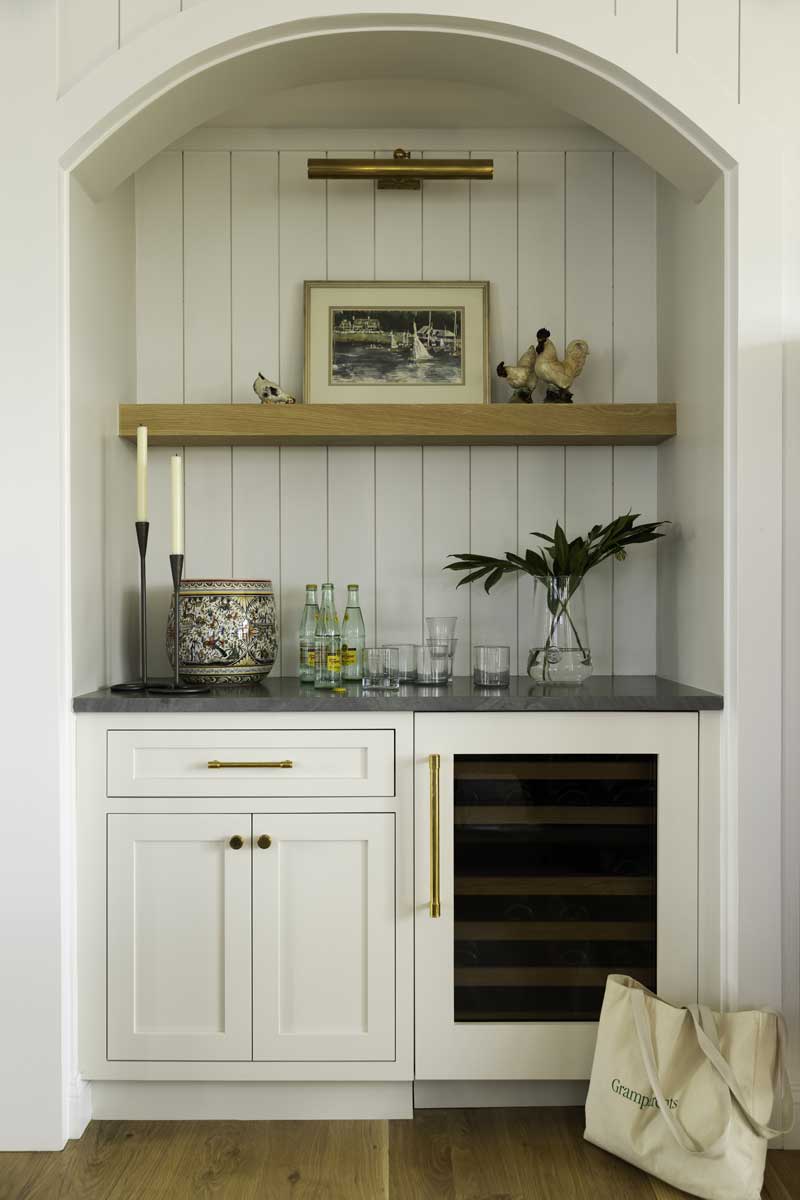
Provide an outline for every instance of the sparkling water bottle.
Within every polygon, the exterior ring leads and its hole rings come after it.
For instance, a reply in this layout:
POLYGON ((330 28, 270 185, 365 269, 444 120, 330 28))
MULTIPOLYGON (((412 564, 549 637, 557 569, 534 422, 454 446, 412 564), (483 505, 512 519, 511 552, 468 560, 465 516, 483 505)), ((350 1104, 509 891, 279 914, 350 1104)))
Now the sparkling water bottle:
POLYGON ((342 678, 349 681, 361 680, 364 672, 365 627, 359 600, 359 584, 349 584, 347 605, 342 624, 342 678))
POLYGON ((306 584, 306 599, 299 627, 299 664, 298 677, 301 682, 315 682, 315 646, 319 616, 319 610, 316 584, 306 584))
POLYGON ((315 643, 315 676, 314 683, 316 688, 329 689, 340 686, 342 677, 341 650, 341 639, 339 623, 334 600, 334 585, 330 583, 322 583, 322 601, 315 643))

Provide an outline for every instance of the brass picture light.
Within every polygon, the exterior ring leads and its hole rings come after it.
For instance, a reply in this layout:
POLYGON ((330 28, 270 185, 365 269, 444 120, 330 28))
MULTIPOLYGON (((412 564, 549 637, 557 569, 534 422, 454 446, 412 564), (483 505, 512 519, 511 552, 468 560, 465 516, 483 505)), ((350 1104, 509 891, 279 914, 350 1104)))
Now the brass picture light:
POLYGON ((493 176, 493 159, 412 159, 410 152, 397 148, 392 159, 349 159, 309 158, 308 163, 308 178, 324 180, 377 180, 378 189, 419 190, 421 180, 491 180, 493 176))

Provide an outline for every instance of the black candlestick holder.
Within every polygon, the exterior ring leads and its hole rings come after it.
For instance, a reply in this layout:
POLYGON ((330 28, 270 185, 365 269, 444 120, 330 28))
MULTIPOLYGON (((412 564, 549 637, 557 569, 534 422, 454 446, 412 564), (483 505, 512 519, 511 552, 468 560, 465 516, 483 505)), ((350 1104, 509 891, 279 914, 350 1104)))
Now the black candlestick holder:
POLYGON ((170 554, 170 563, 173 582, 174 622, 174 676, 172 682, 149 686, 147 690, 153 694, 173 695, 202 694, 211 690, 209 686, 183 682, 180 673, 180 587, 182 579, 184 559, 184 554, 170 554))
POLYGON ((113 692, 139 693, 148 691, 147 639, 147 602, 146 579, 146 558, 149 530, 149 521, 135 521, 135 527, 139 554, 140 570, 139 597, 140 613, 139 617, 140 631, 140 679, 112 685, 110 689, 113 692))

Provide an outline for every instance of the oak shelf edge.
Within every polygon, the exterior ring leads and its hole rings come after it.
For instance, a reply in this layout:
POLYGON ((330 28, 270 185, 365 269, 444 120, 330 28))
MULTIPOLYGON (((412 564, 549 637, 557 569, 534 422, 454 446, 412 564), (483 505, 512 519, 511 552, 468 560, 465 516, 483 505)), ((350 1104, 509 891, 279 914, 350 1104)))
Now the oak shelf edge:
POLYGON ((656 445, 676 435, 676 408, 675 404, 539 405, 319 405, 271 406, 255 404, 143 404, 119 406, 119 437, 135 441, 137 424, 147 424, 151 446, 339 445, 450 445, 656 445))

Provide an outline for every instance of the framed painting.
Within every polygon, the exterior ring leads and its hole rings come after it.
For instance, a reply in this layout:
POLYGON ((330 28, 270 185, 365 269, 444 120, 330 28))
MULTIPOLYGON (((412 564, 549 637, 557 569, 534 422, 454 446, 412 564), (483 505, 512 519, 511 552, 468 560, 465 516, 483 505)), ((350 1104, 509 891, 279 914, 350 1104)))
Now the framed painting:
POLYGON ((305 285, 305 354, 304 401, 315 404, 481 404, 489 402, 488 335, 488 282, 307 281, 305 285))

